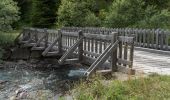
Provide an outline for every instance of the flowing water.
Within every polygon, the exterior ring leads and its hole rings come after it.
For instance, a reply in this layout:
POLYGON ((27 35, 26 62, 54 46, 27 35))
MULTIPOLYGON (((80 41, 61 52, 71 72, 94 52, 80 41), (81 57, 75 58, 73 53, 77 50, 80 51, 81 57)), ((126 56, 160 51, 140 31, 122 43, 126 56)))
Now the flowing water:
POLYGON ((22 68, 15 66, 16 67, 1 69, 0 72, 0 100, 9 100, 11 97, 12 99, 10 100, 13 100, 16 98, 29 98, 33 99, 37 98, 37 95, 41 96, 46 96, 42 98, 48 97, 46 98, 51 98, 51 100, 57 100, 58 96, 63 95, 68 93, 68 92, 72 87, 73 83, 82 78, 83 74, 85 71, 85 69, 68 65, 69 66, 64 66, 64 68, 50 69, 38 68, 36 69, 22 68), (39 92, 41 92, 41 95, 40 94, 39 92))

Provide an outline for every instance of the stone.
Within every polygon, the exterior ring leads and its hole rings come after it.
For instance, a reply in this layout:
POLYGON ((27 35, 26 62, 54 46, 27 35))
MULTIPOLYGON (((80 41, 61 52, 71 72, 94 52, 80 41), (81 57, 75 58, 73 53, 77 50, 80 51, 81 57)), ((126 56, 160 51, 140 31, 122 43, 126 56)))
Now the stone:
POLYGON ((19 99, 26 99, 28 95, 29 94, 25 91, 23 92, 22 92, 16 97, 19 99))
POLYGON ((8 82, 9 81, 0 80, 0 84, 4 84, 8 82))
POLYGON ((21 65, 26 65, 28 63, 26 61, 22 60, 18 60, 18 64, 21 65))
POLYGON ((16 96, 12 96, 8 99, 11 100, 17 100, 17 97, 16 96))

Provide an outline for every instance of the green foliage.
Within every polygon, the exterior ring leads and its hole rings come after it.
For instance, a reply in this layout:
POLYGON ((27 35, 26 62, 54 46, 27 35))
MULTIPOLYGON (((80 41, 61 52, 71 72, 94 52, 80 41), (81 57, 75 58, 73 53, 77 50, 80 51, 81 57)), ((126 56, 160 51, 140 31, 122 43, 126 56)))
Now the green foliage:
POLYGON ((5 31, 13 28, 12 27, 11 25, 15 22, 19 20, 19 15, 18 17, 19 11, 17 10, 19 10, 17 6, 16 2, 15 2, 12 0, 1 0, 0 5, 0 31, 4 31, 5 29, 5 31))
POLYGON ((32 26, 34 27, 47 28, 52 27, 55 23, 57 14, 56 16, 56 13, 57 9, 60 2, 60 0, 32 0, 33 4, 32 5, 32 20, 31 18, 32 26))
MULTIPOLYGON (((115 0, 112 4, 112 5, 109 10, 107 14, 106 13, 105 26, 110 27, 120 27, 118 28, 125 27, 131 27, 148 28, 163 28, 167 29, 170 28, 170 23, 167 22, 170 22, 170 11, 169 11, 166 9, 164 9, 168 7, 164 7, 160 5, 159 4, 163 1, 152 0, 148 2, 144 0, 115 0)), ((167 4, 170 1, 164 0, 167 4)), ((163 5, 166 5, 164 2, 163 5)))
POLYGON ((135 24, 137 22, 143 18, 143 14, 144 10, 143 8, 144 4, 143 0, 115 0, 112 4, 112 5, 106 17, 106 26, 111 27, 127 27, 127 26, 135 24))
POLYGON ((99 79, 94 79, 89 82, 80 82, 80 84, 77 84, 77 86, 75 90, 76 98, 78 100, 158 100, 162 99, 166 100, 170 99, 170 86, 169 88, 170 82, 170 76, 162 76, 156 75, 152 75, 147 78, 142 78, 142 77, 138 79, 123 81, 114 80, 107 84, 101 81, 99 77, 99 79))
POLYGON ((2 61, 1 58, 2 60, 4 50, 0 47, 0 63, 1 65, 2 61))
POLYGON ((97 17, 96 16, 94 13, 90 13, 86 15, 88 16, 85 17, 84 25, 86 26, 90 26, 88 27, 93 26, 100 26, 101 22, 99 18, 97 17))
POLYGON ((157 11, 153 8, 149 9, 148 8, 145 12, 145 16, 143 20, 138 22, 136 25, 137 27, 150 28, 163 28, 167 29, 169 28, 170 30, 170 22, 169 24, 170 20, 170 12, 167 10, 163 10, 159 12, 156 12, 157 11), (150 14, 153 12, 154 14, 150 14), (154 12, 155 10, 155 13, 154 12))
POLYGON ((92 11, 96 10, 95 9, 93 5, 95 4, 93 0, 62 0, 61 4, 58 11, 58 25, 61 26, 88 26, 86 25, 94 26, 98 26, 99 22, 98 18, 95 15, 92 11), (98 21, 94 23, 93 23, 94 21, 98 21), (91 22, 89 21, 92 20, 91 22))
POLYGON ((1 32, 0 30, 0 47, 6 47, 14 44, 14 41, 16 37, 18 34, 18 32, 7 32, 9 33, 5 32, 1 32))
POLYGON ((20 24, 19 25, 21 24, 22 25, 26 24, 27 25, 31 23, 31 18, 32 4, 32 0, 13 0, 17 2, 19 4, 17 4, 20 9, 20 11, 19 9, 20 13, 19 16, 20 14, 20 19, 18 23, 14 24, 16 25, 20 24))

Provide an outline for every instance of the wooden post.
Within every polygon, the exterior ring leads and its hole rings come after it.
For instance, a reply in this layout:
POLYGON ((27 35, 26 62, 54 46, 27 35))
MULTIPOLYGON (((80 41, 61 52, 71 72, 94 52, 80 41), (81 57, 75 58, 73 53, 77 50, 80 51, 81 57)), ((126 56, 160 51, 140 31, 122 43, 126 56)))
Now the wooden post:
POLYGON ((38 30, 34 31, 35 36, 35 40, 37 43, 38 39, 38 32, 37 31, 38 30))
POLYGON ((47 29, 44 29, 44 33, 46 34, 45 41, 45 48, 49 47, 48 46, 48 34, 47 29))
MULTIPOLYGON (((111 62, 112 72, 116 72, 118 68, 117 67, 117 49, 113 51, 112 50, 111 57, 111 62)), ((116 32, 111 33, 113 34, 113 36, 111 42, 113 44, 117 41, 118 33, 116 32)))
MULTIPOLYGON (((80 63, 83 59, 83 41, 79 44, 78 49, 78 56, 80 63)), ((83 37, 83 33, 84 32, 80 31, 77 33, 79 34, 78 38, 81 39, 83 37)))
POLYGON ((130 58, 129 58, 132 63, 129 67, 130 68, 134 67, 133 66, 133 62, 134 52, 134 39, 133 37, 133 42, 131 43, 130 54, 130 58))
POLYGON ((58 45, 59 53, 62 53, 62 34, 61 30, 58 30, 58 37, 59 35, 58 45))

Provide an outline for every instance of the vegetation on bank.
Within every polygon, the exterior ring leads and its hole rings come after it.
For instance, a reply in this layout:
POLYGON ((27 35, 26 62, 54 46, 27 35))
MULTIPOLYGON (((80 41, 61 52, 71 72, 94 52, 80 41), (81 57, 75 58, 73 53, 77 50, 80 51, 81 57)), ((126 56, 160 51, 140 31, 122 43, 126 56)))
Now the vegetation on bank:
POLYGON ((5 48, 6 49, 9 47, 14 45, 14 41, 19 33, 18 31, 7 31, 9 32, 0 31, 0 64, 2 61, 3 53, 5 52, 5 48))
POLYGON ((170 20, 170 1, 168 0, 113 0, 44 0, 14 0, 18 5, 20 13, 19 15, 21 19, 20 20, 20 21, 15 24, 14 27, 18 27, 17 24, 20 27, 26 26, 28 25, 33 27, 48 28, 54 27, 71 26, 79 26, 108 27, 121 28, 128 27, 149 28, 161 28, 170 29, 170 23, 168 23, 170 20))
POLYGON ((108 85, 104 83, 98 78, 93 78, 93 79, 89 81, 81 82, 78 84, 76 84, 75 95, 76 100, 162 100, 169 100, 170 98, 170 76, 160 76, 155 74, 145 78, 132 79, 125 81, 115 80, 111 80, 108 85))

